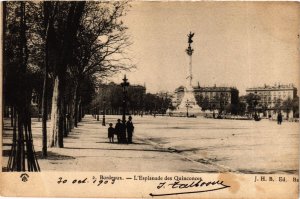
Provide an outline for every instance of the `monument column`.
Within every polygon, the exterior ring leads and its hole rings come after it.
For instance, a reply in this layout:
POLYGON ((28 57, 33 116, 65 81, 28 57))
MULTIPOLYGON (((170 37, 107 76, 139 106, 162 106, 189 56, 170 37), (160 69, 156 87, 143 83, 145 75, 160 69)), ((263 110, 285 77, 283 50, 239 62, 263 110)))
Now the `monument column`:
POLYGON ((188 70, 187 83, 187 89, 192 89, 192 77, 193 79, 192 74, 192 55, 194 50, 191 46, 192 41, 193 42, 192 38, 194 35, 195 34, 190 32, 188 36, 188 43, 189 45, 187 49, 186 50, 187 55, 188 53, 189 59, 189 66, 188 70))
POLYGON ((195 35, 191 31, 188 35, 188 46, 186 50, 186 52, 189 57, 189 63, 187 68, 186 87, 184 90, 184 94, 182 99, 179 105, 176 110, 172 112, 175 115, 185 116, 189 117, 192 116, 203 115, 201 108, 197 103, 194 95, 194 91, 192 81, 193 78, 192 73, 192 55, 194 50, 191 46, 192 42, 193 42, 192 37, 195 35))

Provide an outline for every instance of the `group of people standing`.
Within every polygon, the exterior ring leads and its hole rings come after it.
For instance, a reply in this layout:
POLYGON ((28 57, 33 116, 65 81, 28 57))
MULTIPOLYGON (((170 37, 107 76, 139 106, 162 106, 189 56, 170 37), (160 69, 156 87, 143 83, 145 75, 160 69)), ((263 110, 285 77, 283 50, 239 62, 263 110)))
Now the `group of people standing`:
POLYGON ((118 143, 123 143, 127 144, 132 143, 132 138, 134 130, 134 127, 132 122, 132 118, 130 115, 127 122, 120 122, 122 121, 120 119, 118 119, 114 129, 112 123, 109 124, 108 133, 109 142, 113 143, 114 141, 114 135, 118 136, 117 137, 118 143))

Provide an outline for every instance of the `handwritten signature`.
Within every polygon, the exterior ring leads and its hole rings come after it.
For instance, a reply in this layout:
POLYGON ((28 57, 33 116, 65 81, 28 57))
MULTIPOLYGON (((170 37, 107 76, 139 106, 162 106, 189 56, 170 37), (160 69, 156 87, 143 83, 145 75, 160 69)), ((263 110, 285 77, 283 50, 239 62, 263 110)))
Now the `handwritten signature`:
POLYGON ((162 196, 171 195, 188 194, 206 192, 210 192, 228 188, 231 186, 224 184, 224 182, 222 181, 210 181, 206 182, 201 179, 202 180, 194 181, 193 181, 189 183, 182 183, 181 181, 177 181, 167 184, 167 182, 161 182, 157 187, 158 191, 159 190, 166 188, 166 186, 172 188, 170 189, 174 189, 185 190, 185 191, 170 193, 151 193, 148 195, 153 196, 162 196), (204 189, 202 188, 207 188, 208 186, 208 189, 204 189), (196 190, 192 188, 197 188, 196 190))

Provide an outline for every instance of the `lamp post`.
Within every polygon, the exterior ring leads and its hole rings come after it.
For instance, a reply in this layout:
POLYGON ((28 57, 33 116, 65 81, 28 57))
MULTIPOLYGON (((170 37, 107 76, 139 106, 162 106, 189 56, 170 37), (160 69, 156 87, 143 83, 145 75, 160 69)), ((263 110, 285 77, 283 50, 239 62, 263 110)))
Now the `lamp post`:
POLYGON ((103 113, 102 126, 105 126, 105 119, 106 105, 106 101, 104 97, 103 102, 103 113))
POLYGON ((187 100, 186 103, 187 113, 187 117, 189 117, 188 109, 190 105, 189 102, 189 100, 187 100))
POLYGON ((127 80, 126 75, 124 75, 123 82, 121 84, 123 91, 123 99, 122 103, 123 101, 122 105, 123 107, 122 114, 123 112, 122 117, 122 121, 125 125, 126 119, 126 110, 127 106, 126 108, 127 102, 127 88, 129 85, 128 78, 127 80))

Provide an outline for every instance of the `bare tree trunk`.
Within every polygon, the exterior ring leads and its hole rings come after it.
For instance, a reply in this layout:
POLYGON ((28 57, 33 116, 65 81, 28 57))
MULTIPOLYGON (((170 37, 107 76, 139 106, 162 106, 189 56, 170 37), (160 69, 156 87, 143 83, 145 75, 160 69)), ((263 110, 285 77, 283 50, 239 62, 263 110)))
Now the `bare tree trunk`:
POLYGON ((59 78, 59 76, 56 76, 54 82, 53 94, 52 101, 51 122, 49 145, 49 147, 56 147, 63 148, 64 127, 64 123, 65 117, 64 112, 65 114, 65 108, 63 102, 63 98, 64 88, 65 86, 63 77, 59 78))
POLYGON ((68 116, 69 123, 69 127, 70 133, 74 127, 74 114, 75 110, 74 112, 75 105, 74 107, 75 101, 75 99, 74 94, 72 98, 72 99, 69 104, 69 109, 68 114, 69 118, 68 116))
POLYGON ((78 107, 78 122, 81 122, 81 111, 82 113, 81 106, 81 98, 79 98, 78 107))
POLYGON ((78 125, 78 114, 79 110, 78 109, 79 103, 79 99, 78 94, 79 96, 78 91, 79 93, 79 89, 77 86, 75 97, 75 106, 74 121, 74 125, 77 129, 78 125))
POLYGON ((12 111, 11 115, 13 116, 13 121, 12 119, 13 125, 13 141, 11 150, 11 154, 10 154, 8 162, 8 167, 7 165, 8 170, 14 171, 13 170, 13 168, 17 167, 16 166, 16 158, 13 157, 16 157, 16 153, 17 149, 16 151, 17 143, 17 116, 15 107, 14 110, 12 107, 11 111, 12 111))
POLYGON ((81 122, 81 106, 79 101, 78 108, 78 122, 81 122))
MULTIPOLYGON (((40 171, 40 169, 36 156, 33 143, 32 132, 31 123, 30 104, 31 99, 28 103, 27 101, 27 112, 24 119, 25 137, 27 153, 26 152, 27 158, 27 165, 28 171, 40 171)), ((28 99, 30 99, 30 96, 28 96, 28 99)))
POLYGON ((59 88, 58 90, 59 84, 59 80, 57 75, 54 80, 53 94, 52 99, 51 118, 50 130, 49 135, 49 147, 59 147, 58 142, 59 123, 59 119, 60 115, 59 116, 60 110, 59 112, 60 106, 59 99, 59 88))
POLYGON ((48 66, 47 62, 45 65, 44 78, 43 88, 42 105, 42 128, 43 144, 42 151, 43 157, 47 157, 47 118, 48 112, 47 107, 48 109, 47 103, 48 105, 47 98, 48 97, 47 95, 48 79, 47 81, 48 69, 47 64, 48 66))
MULTIPOLYGON (((7 55, 6 50, 6 38, 7 16, 7 6, 5 0, 2 4, 2 34, 2 49, 3 53, 2 58, 3 59, 2 62, 3 63, 2 67, 2 71, 4 75, 2 76, 3 78, 2 82, 3 86, 2 88, 5 88, 6 76, 6 70, 5 64, 7 63, 6 59, 7 55)), ((2 107, 6 107, 6 101, 5 97, 2 97, 2 107)), ((13 117, 11 114, 11 127, 13 127, 13 117)), ((2 117, 2 124, 4 124, 4 117, 2 117)), ((2 95, 6 92, 2 90, 2 95)))
POLYGON ((77 94, 78 81, 73 81, 74 85, 71 99, 69 104, 68 105, 69 110, 68 113, 69 129, 71 133, 72 129, 74 129, 75 117, 75 106, 77 94))
POLYGON ((67 116, 67 105, 65 97, 63 97, 62 109, 63 121, 63 136, 66 137, 68 136, 69 130, 68 132, 68 128, 67 125, 68 127, 67 116))
POLYGON ((13 127, 14 111, 14 108, 15 107, 11 106, 11 127, 13 127))
POLYGON ((70 117, 70 106, 67 102, 66 109, 66 114, 67 112, 66 117, 66 129, 68 133, 68 135, 71 131, 70 122, 71 122, 70 117))
MULTIPOLYGON (((74 85, 74 91, 72 99, 70 102, 69 107, 69 120, 70 132, 72 128, 73 130, 75 123, 75 111, 76 113, 75 109, 76 105, 75 106, 76 102, 77 92, 78 83, 75 82, 74 85)), ((77 124, 76 122, 76 126, 77 128, 77 124)))
POLYGON ((66 116, 64 98, 66 97, 64 96, 65 90, 65 76, 63 75, 59 76, 58 75, 59 80, 58 91, 58 101, 59 107, 58 112, 59 110, 59 122, 58 139, 58 144, 60 148, 62 148, 64 147, 63 142, 64 132, 65 120, 66 116))

